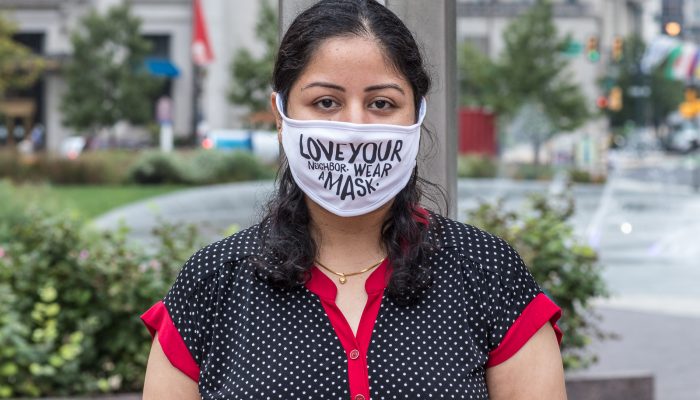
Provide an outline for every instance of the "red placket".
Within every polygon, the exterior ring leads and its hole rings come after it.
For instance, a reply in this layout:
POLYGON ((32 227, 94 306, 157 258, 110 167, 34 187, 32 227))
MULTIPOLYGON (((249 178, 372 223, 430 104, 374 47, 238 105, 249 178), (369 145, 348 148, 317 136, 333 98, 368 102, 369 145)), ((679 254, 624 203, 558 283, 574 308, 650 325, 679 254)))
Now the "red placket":
POLYGON ((345 351, 348 365, 348 376, 351 400, 366 400, 370 399, 369 390, 369 382, 367 360, 367 354, 373 329, 379 310, 384 290, 388 280, 389 262, 386 258, 370 275, 365 282, 365 288, 368 298, 361 317, 356 337, 353 333, 349 324, 336 304, 337 288, 333 281, 316 267, 311 270, 311 278, 306 284, 307 289, 318 296, 327 315, 345 351))

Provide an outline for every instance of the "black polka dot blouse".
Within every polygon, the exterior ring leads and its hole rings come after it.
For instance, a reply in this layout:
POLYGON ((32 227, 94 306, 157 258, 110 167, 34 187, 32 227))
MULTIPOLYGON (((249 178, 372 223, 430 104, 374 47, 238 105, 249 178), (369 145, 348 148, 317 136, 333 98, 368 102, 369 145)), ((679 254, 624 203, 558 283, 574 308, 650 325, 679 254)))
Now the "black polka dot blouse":
POLYGON ((559 341, 562 335, 555 325, 561 311, 541 290, 516 252, 504 241, 474 227, 429 214, 430 232, 441 246, 428 258, 435 282, 418 304, 401 307, 383 294, 390 272, 390 261, 386 260, 370 274, 365 285, 368 299, 355 335, 335 303, 336 287, 334 282, 314 266, 306 286, 297 291, 275 289, 256 276, 250 257, 261 253, 260 240, 266 229, 257 225, 201 249, 188 260, 165 298, 143 314, 142 319, 153 335, 156 331, 165 355, 175 367, 197 382, 202 399, 410 399, 423 398, 446 399, 488 399, 485 371, 514 355, 547 321, 553 324, 559 341))

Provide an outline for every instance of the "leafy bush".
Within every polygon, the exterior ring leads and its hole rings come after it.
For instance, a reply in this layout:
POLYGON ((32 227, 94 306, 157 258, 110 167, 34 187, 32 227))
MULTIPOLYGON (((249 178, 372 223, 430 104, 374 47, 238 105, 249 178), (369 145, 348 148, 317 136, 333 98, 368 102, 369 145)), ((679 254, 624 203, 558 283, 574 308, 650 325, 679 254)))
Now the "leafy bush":
POLYGON ((138 319, 139 315, 163 296, 184 261, 199 245, 195 228, 163 224, 155 232, 160 239, 160 246, 151 254, 126 243, 126 229, 109 232, 94 232, 73 214, 51 211, 35 206, 28 207, 14 203, 9 184, 0 184, 0 202, 5 205, 0 212, 0 397, 57 395, 140 390, 150 347, 149 335, 138 319))
POLYGON ((56 184, 120 184, 126 182, 128 168, 138 158, 138 153, 123 151, 102 151, 86 152, 74 160, 59 157, 48 154, 43 154, 30 157, 20 157, 15 151, 5 150, 0 153, 0 177, 9 178, 16 182, 48 182, 56 184))
POLYGON ((184 168, 173 153, 166 153, 154 151, 145 153, 132 167, 129 172, 129 178, 133 183, 148 184, 171 184, 184 183, 187 181, 184 175, 184 168))
POLYGON ((586 170, 574 169, 569 170, 569 177, 572 182, 583 183, 604 183, 606 179, 604 176, 596 175, 592 174, 586 170))
POLYGON ((492 157, 484 155, 463 155, 458 158, 457 175, 463 178, 492 178, 497 176, 498 168, 497 161, 492 157))
POLYGON ((157 151, 142 152, 111 150, 86 152, 73 160, 42 154, 30 157, 22 157, 13 151, 0 151, 0 178, 8 178, 16 182, 44 182, 56 184, 124 184, 128 183, 147 184, 210 184, 261 179, 269 179, 274 176, 275 166, 266 165, 251 153, 210 150, 200 150, 193 152, 184 152, 164 153, 157 151))
POLYGON ((214 183, 264 179, 268 179, 272 178, 274 174, 272 168, 265 166, 251 153, 239 151, 230 152, 226 151, 206 151, 202 150, 195 153, 189 164, 187 177, 190 183, 201 184, 210 184, 214 183))
POLYGON ((39 158, 40 175, 50 182, 56 184, 121 184, 127 181, 127 173, 131 165, 135 163, 140 154, 133 151, 90 151, 82 154, 75 160, 56 157, 46 156, 39 158))
POLYGON ((234 152, 211 150, 200 150, 184 156, 175 154, 155 153, 148 153, 136 164, 130 173, 132 182, 153 184, 168 183, 208 184, 273 178, 274 172, 272 167, 264 165, 251 153, 239 151, 234 152))
POLYGON ((550 165, 542 164, 514 163, 505 166, 506 175, 512 179, 523 180, 551 180, 554 176, 556 172, 554 167, 550 165))
POLYGON ((592 337, 606 337, 596 326, 595 322, 597 317, 591 312, 590 303, 593 299, 607 294, 596 252, 590 247, 578 241, 568 220, 574 214, 574 200, 567 195, 549 199, 541 195, 534 195, 529 200, 528 208, 520 213, 505 211, 501 202, 494 204, 483 203, 469 214, 469 222, 506 240, 519 252, 534 277, 544 290, 562 309, 563 317, 558 323, 564 334, 562 349, 565 367, 569 369, 581 368, 595 361, 595 356, 587 353, 586 348, 592 337))

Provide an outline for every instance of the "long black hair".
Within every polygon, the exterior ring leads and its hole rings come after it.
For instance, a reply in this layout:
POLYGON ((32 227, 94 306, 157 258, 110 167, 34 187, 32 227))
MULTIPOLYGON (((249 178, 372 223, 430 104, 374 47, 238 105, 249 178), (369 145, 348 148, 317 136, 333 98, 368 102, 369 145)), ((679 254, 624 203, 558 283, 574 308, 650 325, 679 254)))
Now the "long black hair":
MULTIPOLYGON (((395 14, 374 0, 322 0, 303 12, 293 21, 281 42, 273 72, 272 85, 274 91, 285 97, 304 70, 318 48, 327 39, 351 36, 370 37, 380 45, 386 57, 411 85, 413 90, 416 113, 419 109, 421 99, 430 89, 431 79, 425 68, 418 45, 409 30, 395 14)), ((289 289, 302 286, 308 279, 319 249, 310 232, 310 218, 304 195, 293 179, 286 159, 283 159, 278 175, 276 191, 269 203, 262 225, 266 227, 263 237, 263 256, 254 260, 257 275, 275 287, 289 289)), ((386 290, 389 297, 398 304, 411 304, 418 300, 432 284, 432 274, 425 262, 428 254, 436 246, 428 232, 427 215, 418 207, 423 195, 422 185, 429 184, 417 176, 417 166, 408 184, 394 199, 382 228, 382 244, 394 269, 386 290)))

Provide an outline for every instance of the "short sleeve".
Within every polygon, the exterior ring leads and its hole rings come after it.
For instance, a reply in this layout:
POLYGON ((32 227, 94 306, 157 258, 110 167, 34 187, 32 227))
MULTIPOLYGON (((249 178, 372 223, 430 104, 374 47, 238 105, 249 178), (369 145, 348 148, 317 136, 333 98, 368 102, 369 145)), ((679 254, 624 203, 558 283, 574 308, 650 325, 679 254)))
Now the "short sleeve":
POLYGON ((555 323, 561 316, 561 309, 545 295, 531 274, 518 253, 507 243, 503 239, 498 239, 493 242, 494 250, 487 269, 487 310, 489 329, 489 359, 487 363, 487 367, 495 366, 505 361, 515 354, 538 330, 548 322, 554 327, 559 343, 561 342, 561 332, 555 323))
POLYGON ((157 332, 161 346, 166 356, 173 365, 195 381, 199 380, 200 369, 205 357, 205 350, 210 339, 210 333, 216 317, 217 279, 216 267, 203 249, 193 255, 185 264, 181 270, 175 282, 163 300, 157 303, 140 317, 153 336, 157 332))

